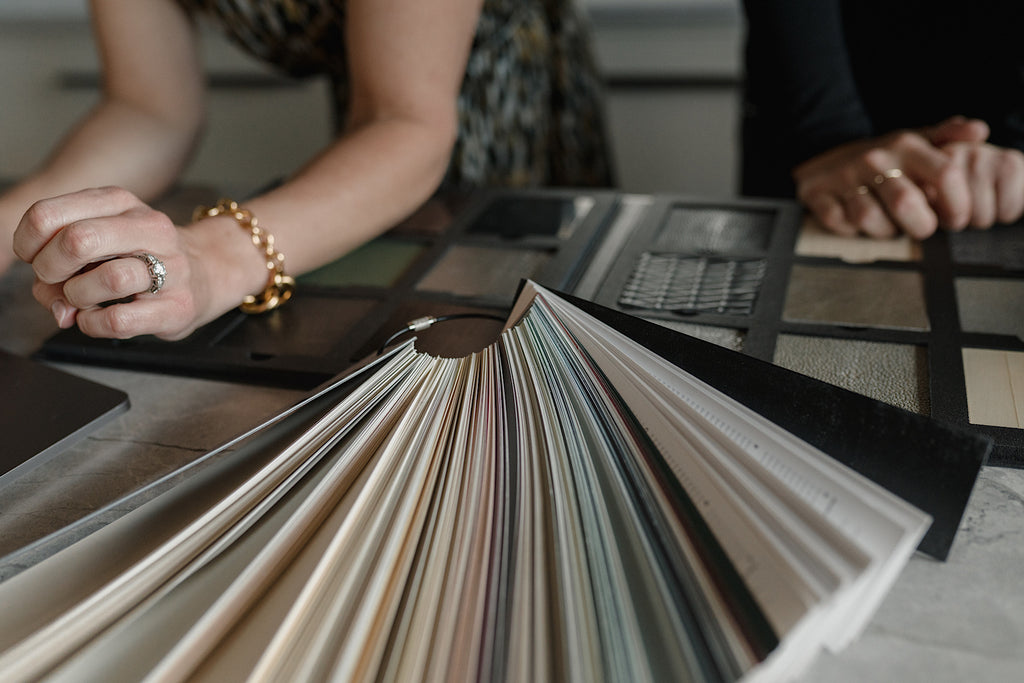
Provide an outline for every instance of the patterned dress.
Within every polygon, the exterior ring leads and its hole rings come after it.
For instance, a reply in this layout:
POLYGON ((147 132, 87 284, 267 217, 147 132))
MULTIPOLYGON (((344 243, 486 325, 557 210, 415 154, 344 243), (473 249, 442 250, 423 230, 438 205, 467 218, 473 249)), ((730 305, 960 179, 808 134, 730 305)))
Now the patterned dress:
MULTIPOLYGON (((590 54, 586 28, 570 0, 485 0, 459 96, 459 132, 443 187, 450 188, 492 185, 517 186, 610 186, 612 178, 608 157, 600 96, 601 88, 590 54)), ((337 129, 343 125, 349 100, 347 56, 344 47, 345 2, 336 0, 179 0, 189 11, 202 13, 248 52, 293 76, 328 74, 333 87, 337 129)))

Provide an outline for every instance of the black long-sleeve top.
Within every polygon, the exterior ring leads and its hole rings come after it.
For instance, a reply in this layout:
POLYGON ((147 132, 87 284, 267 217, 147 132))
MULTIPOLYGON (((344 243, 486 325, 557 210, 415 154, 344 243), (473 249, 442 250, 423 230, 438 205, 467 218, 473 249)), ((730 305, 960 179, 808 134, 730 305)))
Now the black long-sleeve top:
POLYGON ((895 130, 933 124, 957 114, 984 119, 991 127, 991 143, 1024 149, 1024 0, 743 0, 747 23, 743 124, 742 189, 746 195, 793 196, 792 168, 801 162, 842 143, 895 130))

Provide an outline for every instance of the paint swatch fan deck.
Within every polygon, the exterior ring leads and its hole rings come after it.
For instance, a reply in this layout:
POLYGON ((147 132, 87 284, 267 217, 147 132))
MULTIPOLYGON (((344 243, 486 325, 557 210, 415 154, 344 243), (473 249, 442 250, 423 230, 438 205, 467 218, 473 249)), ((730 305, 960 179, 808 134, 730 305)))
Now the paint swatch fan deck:
MULTIPOLYGON (((527 281, 498 340, 468 357, 442 358, 419 352, 411 340, 340 378, 278 418, 227 445, 215 464, 49 559, 0 585, 0 676, 5 680, 346 680, 774 681, 795 679, 822 649, 841 650, 861 632, 929 528, 931 516, 692 374, 572 300, 527 281)), ((908 439, 928 434, 930 447, 966 454, 978 468, 990 443, 906 412, 908 439)))

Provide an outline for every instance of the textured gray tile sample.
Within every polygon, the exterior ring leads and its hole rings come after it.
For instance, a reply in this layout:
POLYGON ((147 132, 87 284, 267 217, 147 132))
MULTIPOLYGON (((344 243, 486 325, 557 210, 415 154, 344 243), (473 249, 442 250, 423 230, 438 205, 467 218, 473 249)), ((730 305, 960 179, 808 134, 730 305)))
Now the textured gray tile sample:
POLYGON ((785 320, 832 324, 844 326, 920 330, 929 330, 929 325, 925 302, 923 277, 919 272, 892 269, 857 267, 816 267, 797 264, 793 266, 783 316, 785 320))
POLYGON ((780 335, 777 340, 774 362, 778 365, 911 411, 926 415, 930 413, 929 386, 926 348, 908 345, 799 335, 780 335))
POLYGON ((646 320, 702 340, 736 351, 742 351, 746 332, 737 329, 686 322, 665 320, 650 318, 645 318, 646 320))
POLYGON ((1014 280, 999 278, 956 278, 955 283, 956 295, 961 329, 966 332, 973 332, 1010 335, 1024 338, 1024 280, 1014 280))
POLYGON ((728 210, 698 207, 676 207, 671 210, 657 237, 656 248, 665 250, 701 254, 730 254, 760 252, 767 249, 771 237, 774 218, 773 212, 728 210))

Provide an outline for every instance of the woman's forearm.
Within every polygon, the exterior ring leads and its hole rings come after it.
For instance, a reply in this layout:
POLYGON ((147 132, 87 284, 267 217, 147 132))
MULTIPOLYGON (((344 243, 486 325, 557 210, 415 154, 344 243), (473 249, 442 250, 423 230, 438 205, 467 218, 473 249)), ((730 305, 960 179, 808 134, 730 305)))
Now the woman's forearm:
POLYGON ((307 271, 358 246, 399 221, 425 201, 438 187, 446 170, 454 135, 454 120, 449 124, 394 118, 370 123, 350 131, 278 188, 247 203, 263 224, 274 233, 279 246, 287 255, 290 269, 299 272, 307 271))
POLYGON ((172 184, 188 160, 197 140, 200 128, 199 119, 188 122, 168 122, 148 112, 138 110, 129 104, 105 99, 58 144, 54 151, 38 170, 24 180, 33 187, 36 198, 56 195, 88 187, 115 185, 124 187, 144 199, 155 198, 172 184))

